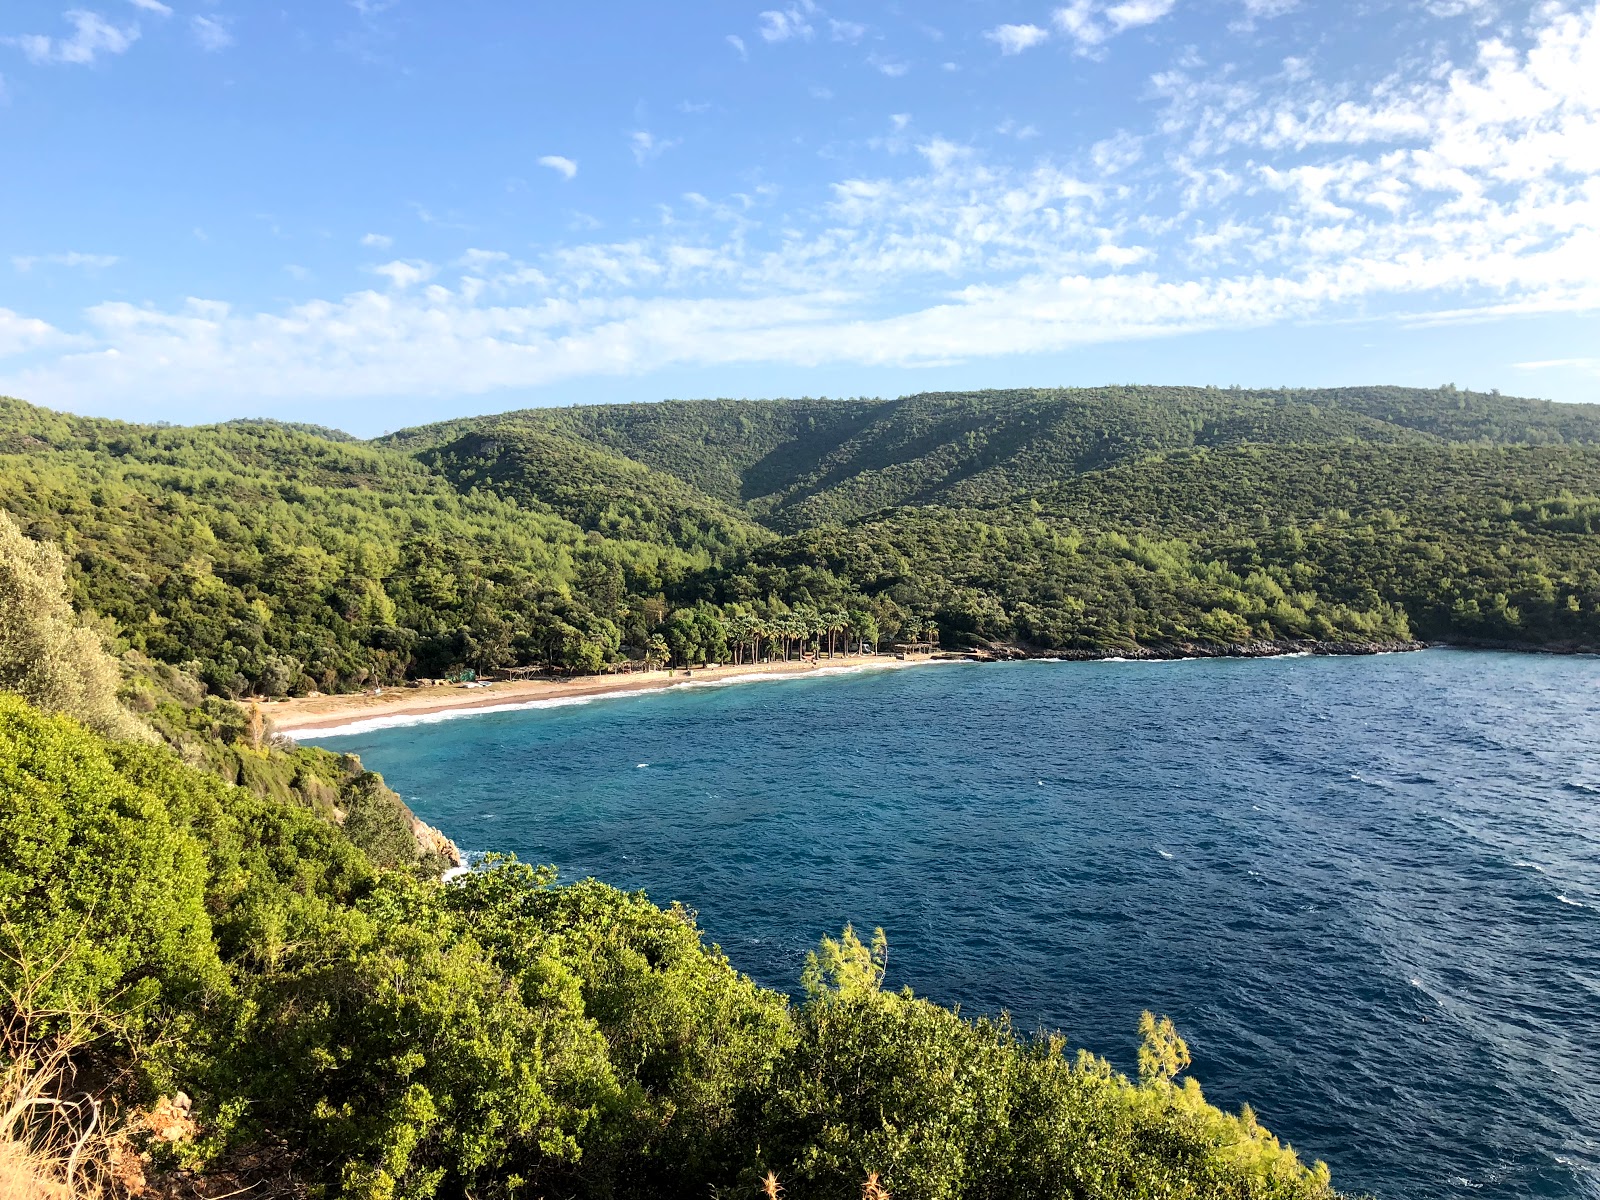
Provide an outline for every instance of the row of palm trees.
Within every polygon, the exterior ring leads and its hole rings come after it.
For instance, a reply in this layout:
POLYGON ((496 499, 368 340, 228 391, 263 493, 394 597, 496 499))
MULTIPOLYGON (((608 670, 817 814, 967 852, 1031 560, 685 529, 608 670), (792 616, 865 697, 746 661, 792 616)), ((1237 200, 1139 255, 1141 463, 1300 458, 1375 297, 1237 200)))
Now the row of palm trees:
POLYGON ((748 614, 737 614, 727 622, 727 636, 735 665, 762 660, 763 647, 783 661, 789 661, 793 654, 803 655, 813 645, 818 656, 834 657, 836 653, 848 653, 853 640, 855 653, 863 652, 869 639, 876 648, 877 633, 875 621, 838 610, 823 610, 803 605, 790 613, 759 617, 748 614))

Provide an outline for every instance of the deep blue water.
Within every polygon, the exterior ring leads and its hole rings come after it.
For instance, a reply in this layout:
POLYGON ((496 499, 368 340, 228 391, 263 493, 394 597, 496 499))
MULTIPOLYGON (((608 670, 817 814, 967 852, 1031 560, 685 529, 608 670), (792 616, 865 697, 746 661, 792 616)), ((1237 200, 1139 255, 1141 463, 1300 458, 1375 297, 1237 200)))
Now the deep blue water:
POLYGON ((847 921, 889 932, 890 982, 971 1012, 1009 1009, 1022 1027, 1049 1027, 1131 1069, 1137 1016, 1146 1007, 1171 1015, 1189 1040, 1207 1096, 1230 1108, 1246 1100, 1306 1157, 1326 1159, 1340 1188, 1394 1197, 1598 1197, 1600 1186, 1600 660, 1436 651, 1365 659, 943 666, 692 689, 321 739, 380 770, 420 814, 470 849, 501 849, 696 908, 706 933, 759 982, 793 989, 806 948, 847 921))

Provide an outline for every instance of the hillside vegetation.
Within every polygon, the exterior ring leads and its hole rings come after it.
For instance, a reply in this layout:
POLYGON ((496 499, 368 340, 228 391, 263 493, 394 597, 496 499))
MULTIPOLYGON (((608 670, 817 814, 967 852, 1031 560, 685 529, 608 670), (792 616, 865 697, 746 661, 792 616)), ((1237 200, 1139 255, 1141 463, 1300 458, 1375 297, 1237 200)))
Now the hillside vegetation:
POLYGON ((17 1196, 261 1194, 341 1198, 750 1196, 767 1179, 795 1197, 854 1197, 864 1182, 903 1200, 1024 1197, 1333 1198, 1326 1168, 1305 1166, 1245 1111, 1233 1116, 1211 1107, 1185 1071, 1189 1052, 1169 1021, 1143 1019, 1137 1082, 1053 1036, 1022 1037, 1003 1019, 970 1019, 885 984, 886 942, 823 938, 798 981, 801 1001, 756 986, 703 940, 691 914, 589 881, 558 887, 553 872, 497 860, 447 885, 416 839, 397 797, 351 758, 270 744, 243 708, 198 694, 180 673, 134 660, 119 665, 66 605, 62 560, 0 516, 0 629, 57 649, 48 671, 4 674, 0 708, 0 1183, 17 1196))
POLYGON ((1473 393, 1382 388, 1281 391, 1133 387, 921 395, 895 400, 712 401, 536 410, 442 423, 363 443, 315 429, 256 421, 180 430, 72 417, 0 401, 0 502, 29 534, 65 548, 77 607, 111 623, 120 646, 197 676, 219 696, 301 694, 533 663, 590 672, 627 657, 702 661, 835 637, 891 641, 937 629, 947 645, 1014 642, 1038 653, 1218 652, 1303 640, 1350 647, 1420 638, 1555 649, 1600 647, 1600 563, 1591 533, 1600 498, 1600 410, 1473 393))

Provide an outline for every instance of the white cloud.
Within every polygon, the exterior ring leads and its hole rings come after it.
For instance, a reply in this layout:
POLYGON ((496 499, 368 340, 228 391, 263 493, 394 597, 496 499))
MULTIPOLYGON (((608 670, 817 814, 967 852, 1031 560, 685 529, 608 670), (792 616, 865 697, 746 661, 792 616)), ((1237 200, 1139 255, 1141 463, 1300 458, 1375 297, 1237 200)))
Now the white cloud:
POLYGON ((748 53, 746 45, 741 36, 729 34, 725 39, 728 44, 734 48, 739 55, 741 59, 748 60, 748 53))
POLYGON ((636 162, 640 166, 680 144, 678 139, 658 139, 650 131, 640 130, 632 132, 629 136, 630 147, 636 162))
POLYGON ((1175 8, 1176 0, 1127 0, 1107 6, 1103 0, 1073 0, 1069 4, 1054 11, 1052 18, 1058 30, 1074 40, 1079 54, 1094 54, 1109 39, 1130 29, 1153 24, 1165 18, 1175 8))
POLYGON ((1003 55, 1017 55, 1032 47, 1045 42, 1049 37, 1048 31, 1034 24, 1002 24, 986 32, 983 36, 999 45, 1003 55))
POLYGON ((42 35, 21 35, 0 40, 20 48, 29 61, 38 65, 92 65, 100 54, 114 55, 125 53, 139 37, 138 26, 119 27, 107 22, 100 14, 83 10, 70 10, 64 16, 74 29, 70 37, 57 39, 42 35))
POLYGON ((71 339, 44 321, 25 317, 8 309, 0 308, 0 359, 25 353, 49 346, 68 344, 71 339))
POLYGON ((387 278, 395 290, 403 290, 427 281, 433 277, 436 270, 433 265, 424 261, 407 261, 398 260, 372 268, 373 272, 387 278))
POLYGON ((14 256, 12 262, 15 269, 20 272, 27 272, 40 265, 48 265, 97 270, 109 268, 121 261, 119 256, 74 252, 27 256, 14 256))
POLYGON ((1590 357, 1567 358, 1521 362, 1513 364, 1518 369, 1535 371, 1550 370, 1575 370, 1600 375, 1600 358, 1590 357))
POLYGON ((910 65, 902 60, 889 58, 873 53, 868 56, 867 63, 882 74, 890 78, 899 78, 904 76, 910 71, 910 65))
POLYGON ((1143 139, 1124 130, 1091 146, 1091 160, 1103 174, 1114 174, 1131 166, 1141 158, 1143 153, 1143 139))
POLYGON ((510 261, 510 255, 502 251, 493 251, 474 248, 466 251, 457 261, 456 265, 474 273, 482 273, 499 265, 510 261))
POLYGON ((172 15, 173 9, 159 0, 128 0, 135 7, 162 17, 168 17, 172 15))
POLYGON ((390 236, 377 233, 367 233, 360 240, 361 245, 368 248, 387 249, 393 246, 395 240, 390 236))
POLYGON ((234 38, 231 32, 221 19, 196 14, 191 20, 191 31, 198 45, 206 52, 218 52, 234 45, 234 38))
POLYGON ((1117 33, 1127 29, 1152 24, 1166 17, 1174 9, 1176 0, 1125 0, 1106 9, 1106 16, 1117 33))
POLYGON ((799 0, 782 9, 765 11, 760 14, 759 34, 767 43, 777 43, 795 39, 810 40, 814 35, 814 28, 811 22, 818 12, 816 4, 811 0, 799 0))
POLYGON ((578 166, 572 159, 559 155, 545 155, 538 159, 538 164, 554 171, 567 180, 573 179, 578 172, 578 166))
POLYGON ((842 42, 855 43, 865 36, 868 31, 865 25, 857 22, 840 20, 829 18, 830 33, 833 40, 842 42))
POLYGON ((1243 0, 1243 6, 1250 17, 1258 19, 1274 19, 1297 9, 1300 5, 1300 0, 1243 0))

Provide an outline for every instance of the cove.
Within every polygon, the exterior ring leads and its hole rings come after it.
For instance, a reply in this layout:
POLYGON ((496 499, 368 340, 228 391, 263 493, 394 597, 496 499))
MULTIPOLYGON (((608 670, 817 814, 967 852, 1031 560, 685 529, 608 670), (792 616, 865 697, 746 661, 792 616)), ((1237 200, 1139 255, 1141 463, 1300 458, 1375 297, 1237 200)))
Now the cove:
POLYGON ((328 748, 358 753, 425 818, 470 850, 501 850, 689 906, 738 967, 768 986, 795 989, 805 950, 847 921, 889 933, 889 982, 973 1013, 1008 1010, 1021 1028, 1054 1028, 1130 1070, 1140 1009, 1168 1013, 1189 1039, 1207 1096, 1230 1109, 1245 1101, 1306 1157, 1326 1159, 1341 1190, 1387 1197, 1592 1197, 1600 1195, 1600 1098, 1592 1063, 1600 1032, 1600 679, 1595 659, 1442 651, 1366 658, 954 665, 679 690, 316 739, 328 748))

